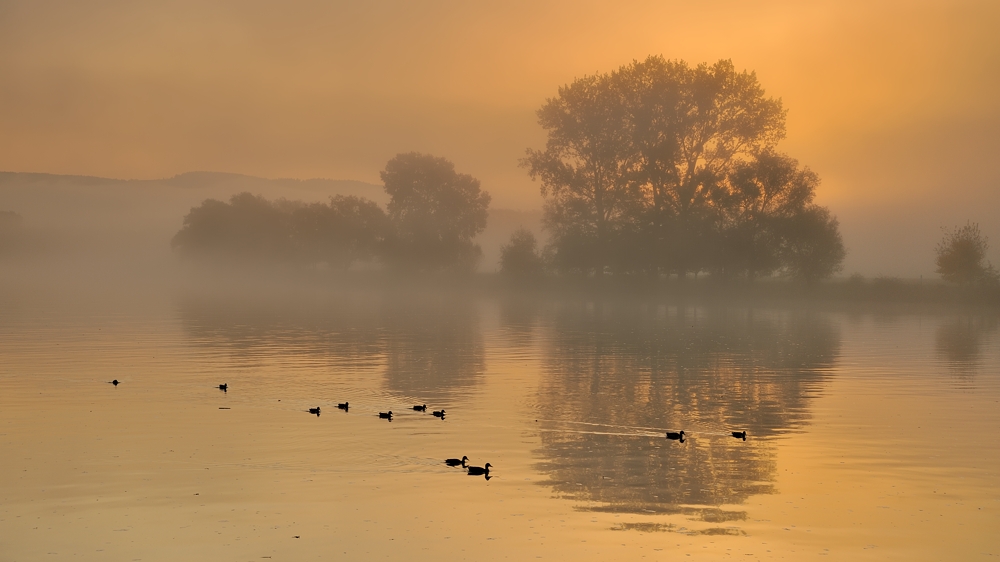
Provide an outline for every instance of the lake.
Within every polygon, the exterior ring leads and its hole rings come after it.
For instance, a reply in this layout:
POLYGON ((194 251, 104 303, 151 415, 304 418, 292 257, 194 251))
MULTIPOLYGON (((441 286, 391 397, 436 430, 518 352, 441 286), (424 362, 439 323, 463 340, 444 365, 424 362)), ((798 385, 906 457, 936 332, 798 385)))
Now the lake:
POLYGON ((997 316, 973 311, 789 307, 569 297, 554 300, 457 294, 384 294, 360 291, 257 297, 166 291, 157 297, 38 288, 8 282, 0 302, 0 560, 518 560, 757 559, 984 560, 1000 557, 1000 331, 997 316), (478 467, 490 462, 489 479, 446 466, 442 460, 465 455, 478 467), (682 430, 687 440, 667 440, 664 432, 682 430), (391 422, 376 414, 393 410, 391 422))

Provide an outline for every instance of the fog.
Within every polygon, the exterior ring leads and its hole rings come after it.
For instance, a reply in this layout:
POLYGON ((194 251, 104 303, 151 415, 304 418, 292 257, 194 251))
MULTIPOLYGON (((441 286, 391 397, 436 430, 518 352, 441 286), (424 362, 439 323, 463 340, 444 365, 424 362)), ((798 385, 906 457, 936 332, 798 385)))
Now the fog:
POLYGON ((534 112, 563 85, 590 73, 606 72, 652 54, 696 63, 731 58, 737 68, 754 71, 769 95, 780 98, 787 111, 787 135, 778 147, 820 175, 817 201, 837 216, 847 253, 842 274, 934 278, 934 248, 943 228, 976 221, 993 243, 988 259, 1000 264, 1000 165, 993 156, 1000 148, 1000 80, 992 69, 1000 64, 1000 8, 993 2, 817 2, 716 3, 710 6, 655 2, 578 5, 564 2, 470 6, 456 2, 400 3, 295 2, 278 7, 255 3, 171 2, 150 5, 108 1, 91 4, 3 2, 0 12, 0 171, 74 176, 4 176, 0 182, 0 210, 21 214, 25 229, 39 233, 34 248, 89 248, 112 261, 151 264, 173 260, 169 242, 188 210, 210 197, 225 200, 243 190, 272 199, 325 201, 333 194, 360 194, 384 204, 379 173, 394 154, 413 151, 445 156, 462 172, 476 176, 492 197, 489 226, 479 237, 482 271, 496 270, 500 245, 519 224, 540 232, 540 188, 517 163, 527 148, 542 148, 546 139, 534 112), (240 176, 184 175, 195 170, 211 170, 240 176))

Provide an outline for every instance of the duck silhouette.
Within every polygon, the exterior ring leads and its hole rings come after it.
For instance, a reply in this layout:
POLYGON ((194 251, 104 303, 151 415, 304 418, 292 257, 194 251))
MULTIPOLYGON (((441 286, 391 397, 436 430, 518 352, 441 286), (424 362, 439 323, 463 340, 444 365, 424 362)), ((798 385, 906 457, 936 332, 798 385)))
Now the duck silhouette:
POLYGON ((113 384, 116 387, 119 383, 120 382, 116 379, 112 380, 114 381, 108 381, 109 384, 113 384))
POLYGON ((685 433, 683 430, 679 432, 666 432, 666 438, 672 440, 679 440, 682 444, 685 439, 685 433))
POLYGON ((348 411, 349 407, 349 402, 344 402, 346 403, 338 403, 337 408, 346 411, 348 411))
POLYGON ((464 469, 467 467, 466 463, 468 460, 468 456, 464 456, 460 459, 452 458, 447 459, 443 462, 449 466, 454 467, 461 465, 464 469))
POLYGON ((485 475, 488 476, 491 465, 490 463, 486 463, 484 467, 479 467, 471 466, 467 467, 467 471, 468 475, 473 476, 485 475))
POLYGON ((391 420, 393 416, 393 412, 391 411, 387 411, 389 412, 380 412, 379 414, 379 418, 382 419, 387 419, 391 420))
POLYGON ((228 388, 228 383, 224 383, 224 384, 217 385, 219 389, 225 392, 227 392, 228 388))
POLYGON ((441 409, 443 410, 438 411, 434 411, 431 413, 435 416, 443 419, 445 415, 445 410, 441 409))
POLYGON ((315 415, 319 416, 321 412, 321 408, 317 406, 313 408, 309 408, 308 412, 311 414, 315 414, 315 415))
POLYGON ((747 431, 737 432, 733 431, 732 434, 733 437, 743 439, 741 440, 746 441, 747 437, 747 431))
POLYGON ((426 404, 422 404, 424 405, 415 405, 411 408, 415 411, 420 411, 425 412, 427 407, 426 404))

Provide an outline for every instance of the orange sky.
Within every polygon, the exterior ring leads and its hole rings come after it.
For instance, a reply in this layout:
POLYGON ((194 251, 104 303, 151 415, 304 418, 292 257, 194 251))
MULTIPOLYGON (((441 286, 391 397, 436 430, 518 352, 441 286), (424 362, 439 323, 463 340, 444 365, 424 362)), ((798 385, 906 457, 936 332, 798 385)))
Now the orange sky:
POLYGON ((968 213, 1000 198, 1000 32, 1000 2, 883 1, 588 2, 584 1, 479 3, 459 2, 263 2, 234 0, 142 3, 118 1, 0 2, 0 170, 84 174, 124 178, 159 178, 193 170, 229 171, 269 177, 328 177, 378 182, 378 172, 396 152, 415 150, 449 157, 460 170, 480 178, 498 207, 538 208, 538 188, 516 164, 526 148, 544 142, 533 112, 563 84, 587 73, 604 72, 654 53, 695 63, 730 57, 739 68, 754 69, 769 94, 782 98, 788 111, 788 136, 782 148, 822 175, 820 199, 848 222, 863 209, 879 209, 903 195, 910 206, 937 208, 951 200, 957 211, 941 218, 942 224, 992 218, 968 213))

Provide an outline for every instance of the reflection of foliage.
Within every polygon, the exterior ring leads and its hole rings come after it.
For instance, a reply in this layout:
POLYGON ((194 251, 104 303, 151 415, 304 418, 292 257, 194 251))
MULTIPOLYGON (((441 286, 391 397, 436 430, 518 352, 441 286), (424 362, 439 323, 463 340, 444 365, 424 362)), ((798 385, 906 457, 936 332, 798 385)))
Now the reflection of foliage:
POLYGON ((445 303, 433 301, 383 301, 379 299, 352 299, 321 305, 310 303, 256 303, 189 300, 182 303, 180 309, 183 328, 194 342, 210 347, 226 349, 241 360, 253 364, 263 358, 287 355, 353 369, 368 370, 383 369, 387 386, 393 391, 426 397, 439 396, 475 384, 485 369, 485 356, 476 310, 470 302, 452 299, 445 303))
MULTIPOLYGON (((687 529, 670 524, 639 522, 633 523, 624 522, 613 527, 609 530, 616 531, 636 531, 642 533, 667 532, 671 532, 689 535, 703 535, 718 536, 722 535, 733 536, 746 536, 745 532, 736 528, 724 528, 718 527, 695 530, 687 529)), ((738 519, 745 519, 744 515, 738 519)))
POLYGON ((971 366, 979 360, 982 344, 986 336, 997 329, 998 323, 996 317, 967 316, 954 319, 953 321, 941 324, 938 328, 936 336, 936 346, 938 354, 956 368, 963 368, 971 366))
POLYGON ((618 511, 702 511, 695 507, 739 504, 752 494, 770 493, 775 468, 772 449, 765 438, 803 423, 808 397, 838 353, 839 339, 828 321, 807 315, 763 314, 753 311, 649 310, 607 305, 558 311, 547 359, 547 373, 540 390, 539 407, 548 421, 543 425, 540 469, 550 474, 549 483, 562 495, 601 502, 603 509, 618 511), (686 444, 666 441, 658 430, 655 437, 611 435, 601 433, 633 433, 629 428, 685 429, 693 435, 686 444), (746 443, 725 436, 733 429, 747 429, 752 437, 746 443), (601 431, 583 431, 579 422, 608 425, 601 431))
POLYGON ((458 299, 441 299, 421 303, 401 302, 389 307, 383 321, 387 334, 385 341, 387 385, 394 391, 417 396, 433 393, 443 394, 473 385, 485 371, 485 353, 477 310, 471 302, 458 299))

